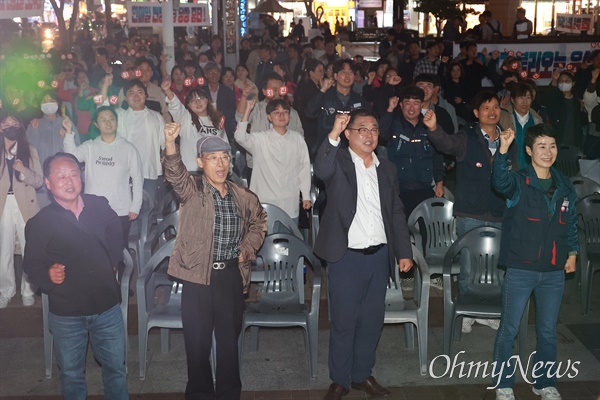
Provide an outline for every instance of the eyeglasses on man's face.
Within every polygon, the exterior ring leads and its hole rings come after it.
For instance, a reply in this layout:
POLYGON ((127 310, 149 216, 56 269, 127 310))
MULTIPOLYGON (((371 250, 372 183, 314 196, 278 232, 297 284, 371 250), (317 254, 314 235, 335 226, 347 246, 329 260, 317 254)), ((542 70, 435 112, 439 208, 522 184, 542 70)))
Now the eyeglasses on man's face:
POLYGON ((214 166, 218 166, 220 161, 223 164, 228 164, 230 161, 230 155, 228 154, 227 154, 219 156, 215 155, 211 155, 206 157, 200 157, 202 158, 210 163, 214 166))
POLYGON ((360 128, 348 128, 346 129, 353 130, 358 131, 358 132, 361 137, 365 137, 369 135, 370 134, 373 136, 378 136, 379 132, 379 128, 373 128, 369 129, 369 128, 362 127, 360 128))

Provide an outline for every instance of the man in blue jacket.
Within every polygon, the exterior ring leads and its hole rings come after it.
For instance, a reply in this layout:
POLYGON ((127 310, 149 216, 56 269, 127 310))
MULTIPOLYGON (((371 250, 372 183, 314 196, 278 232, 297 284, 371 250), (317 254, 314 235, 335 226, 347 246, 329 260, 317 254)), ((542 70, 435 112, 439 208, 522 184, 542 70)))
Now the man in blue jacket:
POLYGON ((513 345, 525 307, 533 292, 536 304, 536 326, 537 342, 533 365, 541 364, 541 368, 533 368, 534 393, 542 396, 542 400, 561 400, 556 387, 557 337, 556 326, 564 288, 565 273, 575 272, 577 254, 579 249, 577 233, 576 193, 570 179, 552 167, 557 157, 557 146, 554 132, 551 126, 539 124, 527 129, 525 139, 526 152, 531 158, 531 164, 517 172, 509 171, 507 153, 516 135, 511 128, 501 132, 499 153, 494 162, 492 178, 493 187, 507 198, 507 207, 502 225, 502 238, 499 264, 507 268, 502 288, 502 314, 494 349, 496 400, 514 400, 513 386, 517 365, 513 358, 513 345))

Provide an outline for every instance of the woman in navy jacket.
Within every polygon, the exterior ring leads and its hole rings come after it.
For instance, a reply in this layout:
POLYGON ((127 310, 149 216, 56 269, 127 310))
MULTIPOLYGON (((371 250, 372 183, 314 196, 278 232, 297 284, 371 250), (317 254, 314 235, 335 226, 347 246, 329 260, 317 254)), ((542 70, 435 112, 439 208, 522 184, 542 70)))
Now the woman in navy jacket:
POLYGON ((501 133, 499 153, 494 162, 492 178, 493 188, 508 198, 502 228, 502 240, 499 264, 507 268, 502 288, 502 316, 495 343, 494 356, 497 376, 495 384, 497 400, 510 400, 515 398, 512 390, 517 368, 512 348, 519 328, 519 322, 532 292, 536 302, 536 326, 537 342, 533 365, 540 363, 541 368, 534 368, 533 373, 534 384, 533 391, 544 399, 561 399, 560 395, 556 389, 556 367, 557 355, 556 326, 564 288, 565 273, 571 273, 575 271, 577 253, 579 248, 577 237, 577 216, 575 208, 576 194, 569 178, 552 167, 557 157, 557 146, 554 131, 549 125, 538 124, 527 129, 525 137, 525 150, 531 157, 532 163, 519 171, 509 171, 507 159, 508 148, 515 138, 514 130, 509 129, 501 133))

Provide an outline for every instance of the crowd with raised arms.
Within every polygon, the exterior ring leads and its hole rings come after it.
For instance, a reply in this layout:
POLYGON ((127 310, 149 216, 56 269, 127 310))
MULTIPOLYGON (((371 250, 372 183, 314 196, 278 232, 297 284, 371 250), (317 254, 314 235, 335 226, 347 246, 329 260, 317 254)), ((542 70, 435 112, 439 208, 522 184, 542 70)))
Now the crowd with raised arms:
MULTIPOLYGON (((263 229, 262 215, 253 195, 223 183, 220 175, 234 172, 232 157, 243 157, 249 170, 248 185, 260 202, 275 204, 302 225, 302 213, 313 206, 310 195, 311 182, 316 181, 334 201, 324 209, 324 222, 335 224, 336 230, 375 252, 362 252, 362 258, 381 251, 378 246, 392 240, 387 220, 377 226, 368 225, 372 196, 389 195, 395 222, 399 214, 404 220, 424 200, 445 195, 444 179, 449 170, 455 169, 454 209, 458 235, 481 226, 501 227, 507 198, 516 197, 520 182, 505 170, 529 170, 539 162, 535 147, 541 137, 581 148, 588 159, 600 158, 600 50, 592 51, 577 69, 553 69, 549 86, 540 88, 524 71, 518 57, 505 57, 498 51, 488 52, 480 37, 494 38, 501 26, 488 11, 480 28, 482 36, 458 34, 463 28, 461 20, 450 21, 444 31, 455 36, 461 52, 454 55, 443 39, 425 41, 411 36, 397 20, 379 46, 380 59, 373 61, 340 51, 339 38, 328 31, 309 40, 299 28, 284 37, 267 37, 259 43, 243 40, 243 63, 226 66, 222 38, 204 35, 178 37, 174 56, 175 66, 167 72, 167 58, 155 37, 143 38, 133 33, 120 42, 110 38, 92 45, 94 57, 85 57, 90 43, 85 34, 67 51, 59 38, 47 54, 24 38, 2 43, 0 142, 0 308, 5 308, 17 292, 14 271, 15 238, 26 249, 25 225, 43 206, 59 204, 84 218, 87 203, 62 202, 53 172, 60 165, 65 171, 78 163, 85 163, 83 194, 105 197, 123 229, 121 244, 125 248, 131 223, 141 214, 144 190, 154 199, 166 178, 187 200, 199 195, 214 199, 215 210, 207 215, 250 225, 250 229, 263 229), (326 192, 344 183, 336 168, 355 169, 359 183, 372 188, 365 193, 358 189, 358 206, 347 210, 374 232, 377 243, 357 239, 357 226, 329 218, 338 198, 326 192), (192 174, 210 187, 190 187, 183 178, 192 174), (377 190, 371 165, 385 169, 377 190), (252 209, 251 222, 235 214, 240 207, 252 209), (328 155, 342 153, 350 148, 347 161, 328 159, 328 155), (380 188, 392 176, 397 191, 380 188), (502 172, 492 172, 500 154, 502 172), (211 176, 199 178, 207 167, 211 176)), ((339 399, 350 385, 380 395, 386 391, 361 370, 359 383, 344 375, 331 391, 329 399, 339 399)), ((50 287, 35 268, 21 280, 22 305, 33 306, 36 287, 46 291, 50 287)), ((262 234, 257 233, 247 251, 235 244, 220 252, 228 259, 239 259, 240 266, 252 258, 262 234)), ((402 255, 403 289, 412 290, 410 253, 403 238, 395 252, 402 255)), ((244 230, 228 232, 214 230, 215 240, 227 237, 244 247, 244 230)), ((464 319, 462 331, 468 333, 475 321, 498 330, 499 320, 464 319)), ((521 25, 515 24, 515 36, 530 35, 523 9, 519 9, 521 25)), ((62 282, 68 274, 54 264, 51 282, 62 282)), ((470 266, 464 264, 459 279, 459 290, 465 290, 470 266)), ((342 261, 323 247, 319 254, 336 266, 342 261)), ((554 190, 569 191, 569 186, 555 175, 554 190)), ((351 366, 333 366, 329 366, 338 373, 353 373, 351 366)), ((194 285, 204 286, 208 280, 194 278, 194 285)), ((361 368, 372 368, 370 354, 361 368)), ((380 220, 388 212, 377 205, 380 220)), ((574 243, 569 242, 569 256, 576 252, 574 243)), ((101 213, 110 214, 102 202, 101 213)), ((339 303, 332 312, 343 312, 339 303)))

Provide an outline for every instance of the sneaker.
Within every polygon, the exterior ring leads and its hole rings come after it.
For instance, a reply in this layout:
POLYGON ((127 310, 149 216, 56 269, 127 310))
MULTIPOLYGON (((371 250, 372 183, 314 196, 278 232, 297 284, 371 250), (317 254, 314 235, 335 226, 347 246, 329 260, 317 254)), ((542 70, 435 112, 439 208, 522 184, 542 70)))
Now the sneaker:
POLYGON ((496 389, 496 395, 495 399, 498 400, 515 400, 515 398, 514 393, 512 388, 499 388, 501 389, 496 389))
POLYGON ((462 328, 462 333, 470 333, 472 330, 472 325, 474 324, 475 320, 472 318, 463 317, 462 328))
POLYGON ((414 289, 414 277, 410 277, 412 278, 407 278, 401 279, 401 286, 402 290, 409 291, 413 291, 414 289))
POLYGON ((500 322, 500 320, 498 319, 475 319, 476 322, 480 324, 488 326, 494 330, 498 330, 500 322))
POLYGON ((10 300, 10 299, 4 296, 0 295, 0 309, 6 308, 10 300))
POLYGON ((28 306, 32 306, 35 304, 35 300, 33 296, 23 296, 22 300, 23 306, 30 307, 28 306))
POLYGON ((430 281, 430 285, 438 289, 443 290, 443 281, 442 277, 435 277, 437 278, 432 278, 430 281))
POLYGON ((556 388, 554 387, 548 387, 541 389, 537 389, 533 386, 532 390, 534 394, 539 395, 540 395, 542 400, 561 400, 562 398, 560 394, 556 388))

